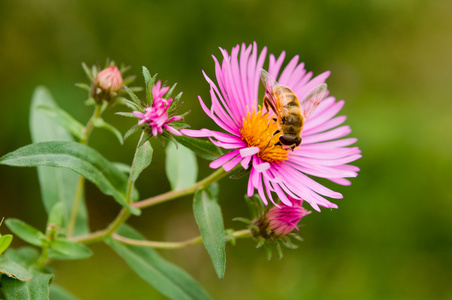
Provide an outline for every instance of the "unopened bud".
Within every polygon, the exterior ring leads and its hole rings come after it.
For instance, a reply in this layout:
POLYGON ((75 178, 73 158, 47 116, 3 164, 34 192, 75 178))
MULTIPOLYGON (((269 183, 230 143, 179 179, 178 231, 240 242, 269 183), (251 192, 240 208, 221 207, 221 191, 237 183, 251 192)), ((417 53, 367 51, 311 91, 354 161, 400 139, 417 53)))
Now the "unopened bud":
POLYGON ((123 84, 123 80, 121 74, 119 70, 116 65, 112 65, 98 73, 95 82, 98 87, 99 88, 111 94, 112 93, 116 92, 121 88, 123 84))

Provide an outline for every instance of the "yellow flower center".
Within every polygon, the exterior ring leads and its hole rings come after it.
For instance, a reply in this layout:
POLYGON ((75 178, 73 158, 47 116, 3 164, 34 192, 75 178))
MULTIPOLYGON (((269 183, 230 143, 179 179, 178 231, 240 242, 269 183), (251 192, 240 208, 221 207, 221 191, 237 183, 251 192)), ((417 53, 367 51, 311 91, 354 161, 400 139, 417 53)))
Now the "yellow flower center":
POLYGON ((268 112, 264 114, 262 110, 260 110, 256 113, 253 108, 253 112, 248 112, 246 117, 243 121, 243 125, 241 131, 242 139, 246 142, 249 147, 259 147, 260 151, 257 155, 265 162, 279 162, 288 159, 288 150, 283 150, 280 145, 275 145, 279 140, 280 133, 273 135, 278 129, 277 124, 269 114, 268 112))

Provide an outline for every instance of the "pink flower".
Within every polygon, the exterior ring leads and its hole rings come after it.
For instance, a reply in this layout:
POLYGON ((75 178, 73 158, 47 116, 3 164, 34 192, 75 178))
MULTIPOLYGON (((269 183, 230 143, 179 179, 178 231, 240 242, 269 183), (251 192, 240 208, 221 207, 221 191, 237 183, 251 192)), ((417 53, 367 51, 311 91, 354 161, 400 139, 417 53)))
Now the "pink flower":
POLYGON ((293 198, 294 206, 288 206, 282 203, 280 207, 275 206, 270 209, 266 215, 266 217, 268 224, 267 230, 274 236, 278 237, 287 235, 295 229, 299 231, 297 225, 302 218, 307 215, 312 213, 301 206, 302 201, 298 201, 293 198))
MULTIPOLYGON (((267 51, 265 47, 259 54, 256 43, 247 47, 238 45, 232 49, 231 55, 225 50, 220 48, 223 58, 222 64, 214 56, 217 85, 204 73, 206 79, 210 85, 210 93, 212 104, 209 109, 199 96, 200 104, 207 115, 227 133, 207 129, 195 130, 181 130, 183 134, 194 137, 209 137, 215 145, 231 151, 210 163, 210 167, 215 169, 221 167, 228 172, 239 164, 246 169, 250 168, 247 193, 250 198, 256 190, 264 203, 268 205, 268 199, 274 203, 272 192, 287 206, 292 206, 292 199, 305 200, 315 209, 320 211, 319 206, 337 208, 336 204, 329 202, 324 196, 336 199, 342 198, 341 194, 329 189, 313 180, 311 176, 324 178, 341 185, 351 185, 345 177, 356 177, 359 168, 347 164, 361 157, 359 147, 347 147, 357 142, 355 138, 343 138, 351 132, 350 126, 339 126, 346 120, 345 116, 335 117, 344 104, 344 100, 336 101, 334 97, 328 97, 319 104, 303 127, 301 145, 292 151, 285 149, 277 145, 278 135, 274 135, 278 125, 272 120, 275 116, 258 106, 258 92, 260 85, 260 71, 263 67, 267 51)), ((312 72, 306 72, 303 63, 299 63, 299 57, 295 56, 280 72, 285 56, 285 51, 278 58, 270 54, 268 72, 280 84, 288 87, 301 99, 315 87, 325 82, 330 72, 325 72, 312 79, 312 72)))
POLYGON ((168 111, 170 107, 173 100, 172 98, 168 99, 164 99, 163 95, 167 93, 170 87, 161 87, 161 81, 158 81, 152 88, 153 101, 151 106, 145 108, 144 113, 139 111, 133 111, 132 113, 137 117, 141 119, 138 123, 140 125, 146 123, 151 127, 152 133, 154 137, 162 133, 164 129, 165 129, 172 134, 180 136, 182 135, 179 131, 170 125, 168 125, 172 122, 182 120, 182 116, 176 116, 168 117, 168 111))
POLYGON ((112 65, 98 73, 95 80, 96 84, 102 89, 111 93, 118 91, 122 87, 123 83, 123 80, 121 74, 119 70, 116 65, 112 65))

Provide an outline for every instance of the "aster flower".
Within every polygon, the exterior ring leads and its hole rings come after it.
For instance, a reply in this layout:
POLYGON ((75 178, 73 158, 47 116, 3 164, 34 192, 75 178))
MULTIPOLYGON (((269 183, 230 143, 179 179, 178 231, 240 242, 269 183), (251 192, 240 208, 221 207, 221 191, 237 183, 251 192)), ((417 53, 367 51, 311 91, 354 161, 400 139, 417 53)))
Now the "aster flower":
POLYGON ((188 127, 188 125, 180 122, 188 112, 181 115, 176 114, 177 110, 183 104, 179 102, 182 95, 182 92, 173 98, 171 96, 176 86, 176 83, 171 87, 164 86, 160 80, 156 81, 157 73, 152 78, 147 68, 143 67, 143 73, 146 85, 146 103, 140 99, 127 87, 124 88, 131 98, 131 100, 124 99, 122 102, 134 110, 131 112, 118 112, 117 114, 129 117, 139 118, 138 123, 134 126, 125 134, 124 139, 126 139, 132 134, 139 131, 144 131, 148 137, 142 141, 154 137, 164 137, 176 142, 172 135, 181 136, 180 129, 188 127))
POLYGON ((145 108, 144 113, 139 111, 132 111, 133 114, 140 119, 138 125, 146 123, 150 126, 152 134, 155 138, 158 134, 162 134, 165 128, 169 133, 180 136, 183 135, 176 129, 170 125, 173 122, 178 121, 183 119, 182 116, 168 116, 168 111, 172 104, 174 100, 172 98, 166 99, 162 96, 169 91, 170 87, 161 87, 161 81, 158 81, 152 88, 153 101, 152 105, 145 108))
MULTIPOLYGON (((194 137, 208 137, 217 146, 231 151, 210 163, 210 167, 215 169, 222 166, 227 173, 239 164, 250 171, 248 182, 247 194, 250 198, 256 190, 263 202, 267 205, 269 200, 277 205, 271 193, 275 193, 285 206, 292 206, 293 199, 306 201, 315 209, 320 211, 319 206, 330 208, 338 207, 323 197, 328 197, 336 199, 342 198, 341 194, 329 189, 312 179, 311 176, 324 178, 341 185, 351 185, 350 181, 344 178, 357 176, 358 168, 347 164, 361 157, 359 147, 348 147, 356 142, 355 138, 343 138, 351 132, 350 126, 340 126, 345 120, 345 116, 335 117, 344 104, 344 100, 338 101, 333 97, 328 97, 320 103, 304 125, 302 133, 303 140, 300 146, 291 151, 277 145, 279 135, 273 135, 277 128, 273 112, 259 106, 258 94, 260 78, 260 70, 264 67, 267 51, 265 47, 259 54, 256 43, 247 47, 245 45, 233 47, 230 56, 226 50, 220 48, 223 58, 222 64, 214 56, 217 85, 204 73, 206 79, 210 86, 210 94, 212 103, 210 110, 200 96, 200 103, 204 111, 226 133, 207 129, 195 130, 182 129, 183 134, 194 137)), ((325 72, 312 79, 312 72, 306 72, 303 63, 299 63, 299 57, 295 56, 280 73, 285 57, 285 51, 278 58, 270 54, 268 72, 280 84, 288 87, 301 99, 314 88, 325 82, 330 72, 325 72)))

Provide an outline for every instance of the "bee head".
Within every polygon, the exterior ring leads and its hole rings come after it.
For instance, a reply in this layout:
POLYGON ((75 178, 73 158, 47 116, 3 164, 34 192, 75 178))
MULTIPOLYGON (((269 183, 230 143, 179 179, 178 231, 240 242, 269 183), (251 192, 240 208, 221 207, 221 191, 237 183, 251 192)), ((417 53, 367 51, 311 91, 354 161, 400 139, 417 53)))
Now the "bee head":
POLYGON ((295 147, 298 147, 301 143, 302 140, 301 137, 294 136, 290 135, 281 135, 279 138, 280 143, 283 145, 283 149, 290 149, 293 151, 295 147))

